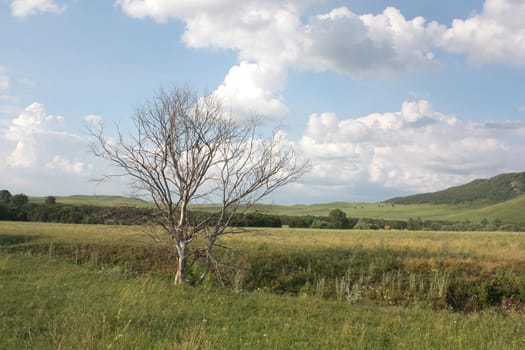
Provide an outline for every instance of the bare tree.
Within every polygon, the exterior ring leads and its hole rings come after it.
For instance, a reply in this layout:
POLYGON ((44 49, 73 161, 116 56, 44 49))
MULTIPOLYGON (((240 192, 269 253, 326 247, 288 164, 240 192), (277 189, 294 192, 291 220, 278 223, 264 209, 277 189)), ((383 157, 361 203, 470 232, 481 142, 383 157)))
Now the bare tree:
POLYGON ((135 133, 127 137, 118 129, 116 139, 106 138, 102 123, 88 129, 93 139, 92 148, 94 155, 107 159, 122 170, 122 174, 112 174, 105 177, 126 175, 131 177, 134 189, 150 196, 159 212, 157 223, 170 238, 178 261, 174 284, 202 281, 209 272, 214 260, 213 249, 220 236, 233 232, 229 225, 234 214, 240 210, 245 210, 280 187, 298 180, 310 167, 309 161, 299 162, 292 147, 283 144, 277 131, 270 137, 262 138, 257 134, 258 123, 238 123, 224 112, 220 102, 212 95, 201 97, 188 88, 173 88, 168 92, 161 90, 153 100, 137 111, 134 119, 135 133), (189 206, 194 203, 214 203, 214 214, 196 216, 190 213, 189 206), (195 281, 188 280, 187 267, 197 261, 204 261, 204 271, 195 281))

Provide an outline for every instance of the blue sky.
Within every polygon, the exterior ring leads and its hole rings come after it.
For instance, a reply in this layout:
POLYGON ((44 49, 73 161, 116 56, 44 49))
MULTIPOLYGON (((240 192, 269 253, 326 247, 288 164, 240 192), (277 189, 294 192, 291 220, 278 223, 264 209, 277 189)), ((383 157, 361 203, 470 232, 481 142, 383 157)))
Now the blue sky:
POLYGON ((304 203, 338 201, 379 201, 393 196, 432 191, 505 172, 525 171, 525 0, 412 1, 230 0, 171 1, 167 0, 0 0, 0 187, 30 195, 105 194, 130 194, 125 180, 95 185, 90 179, 111 171, 108 164, 90 155, 84 127, 88 121, 103 120, 129 130, 131 115, 164 84, 186 85, 215 94, 240 119, 255 113, 268 120, 268 125, 279 125, 300 156, 311 160, 315 167, 301 182, 281 190, 268 200, 277 203, 304 203))

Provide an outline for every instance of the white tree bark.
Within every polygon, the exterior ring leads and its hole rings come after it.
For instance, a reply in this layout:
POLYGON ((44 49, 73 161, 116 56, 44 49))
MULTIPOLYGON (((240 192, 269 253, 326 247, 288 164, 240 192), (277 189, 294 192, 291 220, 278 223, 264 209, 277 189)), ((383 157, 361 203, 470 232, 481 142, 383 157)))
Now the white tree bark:
POLYGON ((103 125, 95 125, 88 129, 93 139, 92 148, 94 154, 108 160, 121 169, 121 173, 107 175, 103 179, 125 175, 130 177, 135 191, 152 199, 159 212, 157 222, 175 245, 178 263, 175 284, 197 282, 187 277, 189 257, 193 257, 191 263, 202 260, 205 266, 204 273, 197 279, 202 281, 212 266, 213 250, 218 238, 226 233, 233 214, 240 210, 245 210, 280 187, 297 180, 311 167, 308 161, 300 162, 291 147, 283 144, 276 133, 266 138, 257 137, 257 123, 238 123, 225 113, 219 101, 212 95, 200 97, 188 88, 174 88, 168 92, 161 90, 153 100, 137 111, 134 118, 135 132, 126 138, 118 129, 116 140, 105 137, 103 125), (193 203, 217 203, 216 212, 198 220, 190 218, 189 206, 193 203), (189 245, 197 237, 203 238, 203 246, 189 245))

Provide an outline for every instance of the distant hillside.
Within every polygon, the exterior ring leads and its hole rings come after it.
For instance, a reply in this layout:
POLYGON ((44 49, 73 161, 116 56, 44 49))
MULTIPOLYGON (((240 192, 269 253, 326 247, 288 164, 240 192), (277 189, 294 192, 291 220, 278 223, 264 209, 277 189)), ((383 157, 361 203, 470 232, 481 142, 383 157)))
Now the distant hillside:
POLYGON ((413 195, 404 197, 398 197, 387 200, 386 203, 399 204, 442 204, 479 203, 494 204, 510 200, 517 197, 525 192, 525 172, 517 173, 502 174, 488 179, 478 179, 464 185, 453 187, 437 192, 413 195))
MULTIPOLYGON (((152 207, 152 203, 141 199, 124 197, 123 196, 93 195, 75 195, 71 196, 54 196, 57 203, 73 205, 88 205, 112 207, 129 206, 143 208, 152 207)), ((30 197, 30 202, 37 203, 44 203, 46 197, 30 197)))
POLYGON ((525 216, 522 214, 525 213, 525 195, 521 195, 508 201, 503 202, 479 208, 473 208, 470 210, 465 210, 464 212, 458 211, 454 214, 448 216, 448 220, 463 220, 466 218, 474 222, 480 222, 484 217, 491 221, 495 219, 500 219, 503 223, 525 224, 525 216))

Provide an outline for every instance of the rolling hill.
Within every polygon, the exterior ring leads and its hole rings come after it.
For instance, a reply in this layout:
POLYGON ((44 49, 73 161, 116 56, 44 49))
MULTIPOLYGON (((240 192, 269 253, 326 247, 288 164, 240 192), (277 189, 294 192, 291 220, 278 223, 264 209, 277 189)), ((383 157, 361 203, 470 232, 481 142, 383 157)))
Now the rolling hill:
POLYGON ((503 223, 525 224, 525 193, 508 201, 493 204, 475 203, 443 204, 430 204, 426 203, 416 204, 370 203, 355 203, 343 202, 307 205, 282 206, 278 205, 258 205, 255 209, 261 212, 270 214, 298 216, 304 215, 327 216, 332 209, 339 208, 352 218, 371 218, 407 220, 411 218, 419 218, 425 220, 462 221, 481 222, 484 218, 491 222, 499 218, 503 223))
POLYGON ((403 197, 396 197, 385 201, 386 203, 399 204, 446 204, 475 203, 492 204, 501 203, 515 198, 525 193, 525 172, 517 173, 502 174, 488 179, 478 179, 464 185, 452 187, 441 191, 414 195, 403 197))
MULTIPOLYGON (((406 220, 410 218, 420 218, 424 220, 468 221, 479 222, 485 219, 491 221, 499 219, 506 223, 525 224, 525 172, 520 173, 502 174, 486 180, 475 180, 465 185, 453 187, 437 192, 420 194, 404 197, 396 197, 380 203, 365 203, 339 202, 305 205, 301 204, 293 205, 259 204, 252 209, 262 213, 279 215, 300 216, 304 215, 327 216, 330 211, 336 208, 340 209, 352 218, 370 218, 406 220)), ((56 196, 57 203, 76 205, 118 206, 130 206, 142 208, 153 207, 152 203, 140 199, 117 196, 101 196, 78 195, 74 196, 56 196)), ((192 209, 206 211, 215 209, 213 205, 195 205, 192 209)), ((45 197, 31 197, 30 202, 41 203, 45 202, 45 197)))

